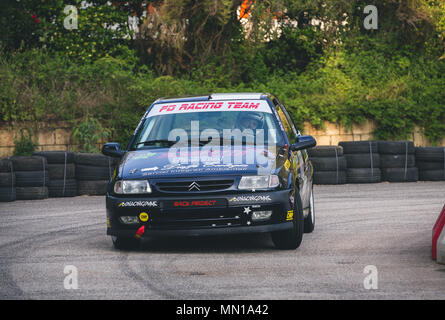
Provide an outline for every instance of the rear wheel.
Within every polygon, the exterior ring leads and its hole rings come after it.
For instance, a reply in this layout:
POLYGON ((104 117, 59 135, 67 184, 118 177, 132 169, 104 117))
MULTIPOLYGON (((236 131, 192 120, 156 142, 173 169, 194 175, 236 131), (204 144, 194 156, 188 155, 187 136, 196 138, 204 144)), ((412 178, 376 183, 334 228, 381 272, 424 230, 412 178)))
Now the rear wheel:
POLYGON ((293 228, 288 230, 275 232, 272 233, 272 239, 274 244, 278 249, 287 250, 293 250, 298 248, 301 244, 304 231, 304 222, 302 206, 301 199, 298 191, 295 196, 294 204, 293 217, 292 224, 293 222, 293 228))
POLYGON ((315 213, 314 200, 313 189, 312 187, 311 192, 309 204, 309 213, 307 217, 305 218, 304 219, 304 231, 305 233, 309 233, 313 232, 315 225, 315 213))
POLYGON ((134 249, 138 247, 140 243, 140 240, 133 238, 128 237, 112 236, 112 240, 114 248, 121 250, 127 250, 134 249))

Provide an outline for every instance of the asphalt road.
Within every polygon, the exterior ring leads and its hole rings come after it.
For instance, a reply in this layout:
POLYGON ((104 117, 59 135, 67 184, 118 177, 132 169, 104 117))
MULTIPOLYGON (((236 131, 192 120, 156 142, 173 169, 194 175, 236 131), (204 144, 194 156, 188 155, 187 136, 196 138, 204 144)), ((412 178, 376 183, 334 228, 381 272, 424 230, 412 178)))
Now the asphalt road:
POLYGON ((144 241, 140 249, 128 252, 121 252, 113 249, 110 238, 105 235, 105 197, 54 198, 38 201, 18 201, 10 203, 0 203, 0 299, 408 299, 445 299, 445 265, 439 265, 431 260, 431 229, 445 202, 445 182, 419 182, 415 183, 388 183, 361 185, 315 186, 316 228, 313 233, 305 235, 301 247, 294 251, 280 251, 275 249, 268 235, 207 238, 183 238, 169 241, 157 239, 144 241), (78 289, 64 289, 64 267, 71 264, 77 268, 78 289), (370 264, 377 268, 378 289, 366 289, 364 268, 370 264))

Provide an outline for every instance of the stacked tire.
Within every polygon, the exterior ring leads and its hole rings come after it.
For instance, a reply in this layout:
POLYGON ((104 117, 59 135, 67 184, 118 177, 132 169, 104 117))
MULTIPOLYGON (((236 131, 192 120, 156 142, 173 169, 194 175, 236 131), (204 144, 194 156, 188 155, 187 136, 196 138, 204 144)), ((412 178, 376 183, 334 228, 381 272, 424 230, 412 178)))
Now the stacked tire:
POLYGON ((48 166, 49 184, 48 182, 49 197, 73 197, 77 195, 77 183, 75 178, 75 174, 74 153, 65 151, 43 151, 33 154, 39 156, 44 156, 47 160, 48 166))
POLYGON ((116 159, 99 154, 87 153, 76 153, 75 156, 77 187, 78 185, 78 195, 105 195, 109 181, 113 174, 117 163, 116 159))
POLYGON ((445 147, 415 147, 415 154, 416 162, 419 172, 419 180, 424 181, 441 181, 445 180, 445 147))
POLYGON ((7 159, 2 159, 4 160, 0 160, 0 202, 7 202, 16 200, 16 181, 15 174, 13 170, 13 165, 11 160, 7 159))
POLYGON ((314 184, 342 184, 346 183, 346 160, 343 155, 343 148, 336 146, 318 146, 308 150, 309 158, 313 166, 314 172, 314 184))
POLYGON ((380 157, 378 153, 377 141, 354 141, 352 142, 340 142, 339 144, 343 149, 343 153, 347 163, 346 178, 347 183, 377 183, 381 181, 380 161, 380 157))
POLYGON ((413 142, 407 141, 378 141, 378 148, 380 156, 380 165, 382 173, 382 180, 390 182, 414 182, 418 181, 418 170, 415 166, 415 158, 414 151, 415 151, 413 142))
POLYGON ((32 200, 48 198, 48 188, 49 178, 46 158, 39 156, 15 156, 11 158, 15 174, 16 184, 16 200, 32 200))

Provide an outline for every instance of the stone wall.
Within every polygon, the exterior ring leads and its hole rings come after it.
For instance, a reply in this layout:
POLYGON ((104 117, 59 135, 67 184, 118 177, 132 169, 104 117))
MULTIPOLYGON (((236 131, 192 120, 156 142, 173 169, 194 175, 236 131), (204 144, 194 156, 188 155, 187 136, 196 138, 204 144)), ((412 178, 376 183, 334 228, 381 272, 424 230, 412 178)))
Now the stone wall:
MULTIPOLYGON (((324 130, 318 130, 308 123, 305 123, 304 128, 304 134, 311 135, 316 139, 318 145, 337 145, 341 141, 357 141, 370 140, 374 139, 372 133, 375 129, 375 125, 372 121, 368 121, 361 125, 354 125, 351 129, 347 129, 341 125, 325 122, 324 126, 324 130)), ((413 141, 415 146, 431 146, 431 144, 421 132, 420 128, 416 127, 408 140, 413 141)), ((445 138, 438 144, 445 147, 445 138)))
MULTIPOLYGON (((354 141, 369 140, 373 139, 372 133, 375 127, 373 122, 369 121, 361 125, 355 125, 349 130, 340 125, 332 123, 326 122, 324 130, 317 130, 306 122, 304 128, 304 133, 315 137, 317 141, 317 145, 336 145, 341 141, 354 141)), ((37 151, 64 150, 76 150, 77 146, 73 143, 72 136, 72 126, 67 122, 58 122, 49 124, 45 123, 32 124, 32 132, 38 136, 36 140, 38 144, 37 151)), ((27 128, 26 124, 8 126, 0 126, 0 159, 7 157, 12 155, 14 150, 14 138, 20 135, 20 128, 27 128)), ((429 146, 430 144, 417 127, 410 138, 416 146, 429 146)), ((445 146, 445 138, 439 145, 445 146)))
POLYGON ((0 159, 13 155, 14 149, 14 139, 20 138, 20 133, 21 129, 28 130, 38 137, 32 140, 37 142, 38 145, 36 151, 68 150, 76 150, 76 146, 72 139, 72 126, 67 122, 58 122, 50 124, 44 123, 34 123, 30 126, 23 124, 17 124, 10 126, 0 126, 0 159))

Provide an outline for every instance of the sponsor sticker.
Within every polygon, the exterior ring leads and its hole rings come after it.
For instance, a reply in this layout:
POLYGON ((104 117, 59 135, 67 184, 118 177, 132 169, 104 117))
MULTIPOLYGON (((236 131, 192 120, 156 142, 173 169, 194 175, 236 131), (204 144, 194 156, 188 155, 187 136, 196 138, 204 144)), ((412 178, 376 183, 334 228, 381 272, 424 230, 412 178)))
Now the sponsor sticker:
POLYGON ((284 164, 284 168, 285 166, 286 170, 289 170, 290 166, 290 161, 288 160, 287 159, 285 163, 284 164))
POLYGON ((152 152, 142 152, 144 153, 140 153, 133 157, 133 159, 137 160, 138 159, 147 159, 156 155, 156 153, 152 152))
POLYGON ((272 113, 271 108, 265 100, 237 100, 235 101, 208 101, 185 103, 170 104, 162 103, 154 105, 147 116, 147 118, 149 117, 166 114, 186 113, 195 112, 229 111, 252 111, 272 113))
POLYGON ((288 212, 287 210, 287 215, 286 220, 289 221, 293 220, 293 214, 294 214, 293 210, 289 210, 288 212))
POLYGON ((250 195, 248 196, 237 196, 230 199, 229 198, 229 202, 271 202, 272 200, 270 196, 268 195, 250 195))
POLYGON ((156 207, 158 206, 158 202, 156 201, 126 201, 118 204, 118 207, 156 207))
POLYGON ((144 212, 143 212, 139 214, 139 219, 143 222, 144 222, 148 221, 149 217, 148 213, 144 212))
POLYGON ((195 200, 191 201, 175 201, 173 204, 174 207, 211 207, 215 205, 216 204, 216 200, 195 200))

